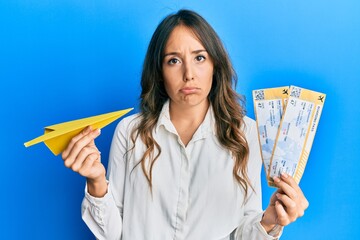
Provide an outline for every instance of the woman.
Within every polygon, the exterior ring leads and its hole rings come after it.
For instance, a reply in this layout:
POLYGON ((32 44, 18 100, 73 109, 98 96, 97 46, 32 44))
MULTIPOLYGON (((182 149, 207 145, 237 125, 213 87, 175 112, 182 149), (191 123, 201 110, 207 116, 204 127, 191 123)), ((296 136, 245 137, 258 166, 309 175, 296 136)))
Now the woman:
POLYGON ((62 155, 66 166, 86 177, 87 183, 82 209, 83 219, 98 239, 157 239, 277 239, 281 234, 282 228, 303 215, 308 203, 301 190, 292 177, 285 174, 273 179, 278 188, 272 197, 266 210, 262 212, 260 179, 261 161, 255 122, 244 115, 244 110, 240 104, 241 100, 232 87, 236 77, 228 56, 218 36, 208 23, 201 16, 191 11, 181 9, 178 13, 168 16, 159 24, 150 42, 144 64, 142 77, 141 113, 123 119, 117 126, 112 143, 106 180, 104 167, 100 161, 100 154, 94 142, 100 131, 87 128, 72 140, 62 155))

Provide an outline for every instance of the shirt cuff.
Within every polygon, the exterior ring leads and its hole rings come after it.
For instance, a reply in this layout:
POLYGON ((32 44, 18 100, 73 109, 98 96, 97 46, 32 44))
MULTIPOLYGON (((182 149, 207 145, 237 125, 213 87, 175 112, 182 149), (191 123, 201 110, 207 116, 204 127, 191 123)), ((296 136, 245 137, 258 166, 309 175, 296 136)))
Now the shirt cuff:
POLYGON ((281 237, 283 230, 284 227, 279 225, 276 225, 268 234, 267 232, 261 224, 260 222, 262 218, 262 214, 261 217, 257 223, 257 228, 265 235, 269 236, 271 238, 269 239, 275 240, 279 239, 281 237))
POLYGON ((85 197, 89 202, 91 204, 97 206, 102 205, 108 201, 110 199, 111 195, 111 191, 109 186, 109 182, 107 181, 108 186, 106 194, 102 197, 101 198, 95 197, 89 194, 88 189, 87 183, 85 186, 85 197))

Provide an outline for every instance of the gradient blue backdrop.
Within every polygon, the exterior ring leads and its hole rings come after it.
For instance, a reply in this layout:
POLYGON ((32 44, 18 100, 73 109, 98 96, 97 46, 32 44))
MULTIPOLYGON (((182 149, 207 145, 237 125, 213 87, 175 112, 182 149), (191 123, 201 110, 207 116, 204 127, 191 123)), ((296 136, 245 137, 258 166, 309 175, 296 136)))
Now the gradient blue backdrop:
MULTIPOLYGON (((304 217, 285 229, 283 239, 357 239, 359 235, 360 214, 359 174, 359 138, 360 22, 360 1, 356 0, 248 0, 232 1, 224 0, 190 1, 160 0, 156 1, 82 0, 57 0, 39 1, 0 0, 0 109, 1 113, 0 206, 0 239, 92 239, 92 235, 80 218, 80 206, 83 195, 84 179, 64 167, 60 157, 54 157, 43 144, 26 149, 22 143, 41 134, 44 126, 138 105, 139 80, 143 58, 150 38, 159 21, 166 15, 184 7, 198 11, 210 22, 222 39, 229 52, 239 77, 238 92, 246 96, 248 115, 254 117, 251 95, 253 89, 292 84, 327 93, 327 99, 308 164, 301 185, 311 204, 304 217)), ((116 123, 103 130, 97 142, 106 161, 110 142, 116 123)), ((265 207, 273 190, 263 181, 263 203, 265 207)))

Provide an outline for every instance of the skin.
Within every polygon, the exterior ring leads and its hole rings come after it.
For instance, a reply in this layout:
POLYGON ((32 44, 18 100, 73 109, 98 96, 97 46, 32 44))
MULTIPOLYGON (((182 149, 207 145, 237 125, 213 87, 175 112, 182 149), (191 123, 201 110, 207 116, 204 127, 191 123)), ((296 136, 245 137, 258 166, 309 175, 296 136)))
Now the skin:
POLYGON ((100 130, 98 129, 93 130, 89 127, 87 127, 79 134, 72 139, 66 149, 62 153, 62 157, 64 161, 64 165, 69 168, 83 176, 87 178, 88 191, 92 196, 97 197, 102 197, 106 194, 107 190, 107 184, 105 174, 106 171, 104 166, 101 162, 100 153, 96 146, 94 141, 100 134, 100 130))
MULTIPOLYGON (((180 25, 174 29, 170 36, 165 48, 165 56, 163 60, 163 76, 165 88, 169 96, 170 102, 170 117, 184 145, 188 144, 196 130, 203 121, 210 104, 207 97, 211 89, 213 72, 214 68, 212 60, 201 43, 196 37, 191 30, 184 26, 180 25)), ((95 197, 103 197, 107 191, 107 184, 105 176, 105 169, 100 160, 100 153, 95 145, 94 141, 100 134, 100 130, 93 130, 88 127, 82 132, 71 140, 68 146, 62 154, 65 166, 87 178, 88 192, 95 197)), ((268 233, 277 225, 286 226, 303 215, 305 210, 309 204, 302 191, 292 177, 283 173, 280 177, 275 177, 274 182, 279 189, 273 195, 260 223, 268 233)))
POLYGON ((297 220, 297 218, 302 217, 305 211, 308 207, 309 203, 305 197, 301 189, 292 177, 285 173, 282 173, 280 177, 274 177, 273 179, 275 184, 278 188, 271 197, 270 202, 267 208, 264 213, 261 223, 265 230, 268 232, 275 227, 276 224, 281 226, 285 226, 297 220))
POLYGON ((191 139, 196 130, 204 119, 209 106, 208 95, 211 89, 213 73, 213 63, 210 57, 204 47, 190 29, 180 25, 173 30, 165 47, 165 56, 163 60, 163 76, 165 89, 170 99, 170 117, 185 147, 191 139))

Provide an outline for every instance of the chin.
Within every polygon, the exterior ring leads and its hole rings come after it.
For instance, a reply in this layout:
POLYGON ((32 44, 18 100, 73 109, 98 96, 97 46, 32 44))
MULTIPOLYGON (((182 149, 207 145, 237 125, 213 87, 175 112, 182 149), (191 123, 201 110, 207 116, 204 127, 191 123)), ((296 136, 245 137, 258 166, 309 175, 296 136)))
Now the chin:
POLYGON ((202 104, 206 104, 208 102, 207 98, 201 98, 194 96, 188 96, 190 97, 186 97, 182 100, 183 104, 185 104, 189 106, 197 106, 202 104))

